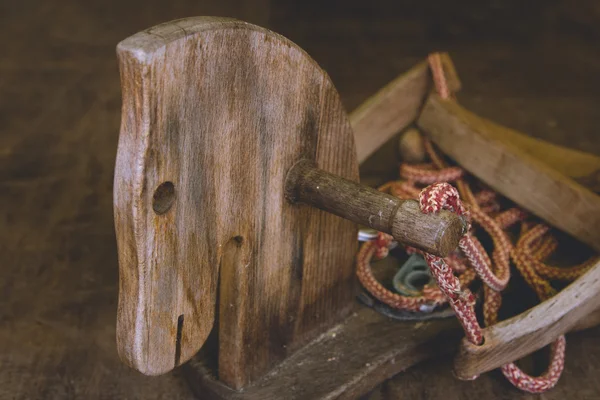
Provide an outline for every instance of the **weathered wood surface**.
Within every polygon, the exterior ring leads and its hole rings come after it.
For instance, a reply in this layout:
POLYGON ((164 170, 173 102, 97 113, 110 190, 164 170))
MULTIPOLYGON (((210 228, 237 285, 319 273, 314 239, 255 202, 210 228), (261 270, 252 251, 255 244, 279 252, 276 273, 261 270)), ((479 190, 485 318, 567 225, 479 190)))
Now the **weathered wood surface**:
POLYGON ((587 316, 600 306, 600 261, 594 267, 556 295, 538 305, 514 317, 482 330, 486 342, 480 346, 474 345, 463 339, 454 363, 454 370, 457 376, 464 379, 487 372, 513 361, 518 360, 551 343, 558 337, 568 332, 587 316))
POLYGON ((452 318, 415 323, 411 321, 403 322, 392 320, 358 304, 349 317, 279 365, 265 377, 237 392, 223 385, 214 379, 214 373, 200 356, 183 366, 183 371, 198 398, 209 400, 278 400, 355 399, 370 391, 379 383, 425 359, 451 353, 463 335, 456 320, 452 318))
POLYGON ((471 173, 494 189, 524 208, 556 227, 568 233, 600 252, 600 197, 548 165, 519 148, 516 143, 498 140, 498 136, 483 118, 477 116, 452 101, 444 101, 436 95, 431 95, 425 105, 417 123, 430 138, 449 156, 471 173))
POLYGON ((596 155, 553 144, 545 140, 537 139, 504 126, 500 125, 488 120, 483 121, 487 127, 486 133, 502 143, 507 143, 518 148, 525 153, 530 155, 543 162, 555 170, 570 178, 590 190, 596 192, 600 192, 600 158, 596 155))
POLYGON ((351 181, 359 180, 352 131, 339 97, 329 78, 307 54, 288 40, 265 29, 238 20, 198 17, 169 22, 133 35, 118 45, 123 92, 123 115, 115 176, 115 221, 119 251, 120 285, 117 337, 119 352, 124 361, 145 374, 156 375, 170 371, 196 354, 213 328, 214 312, 218 307, 219 379, 237 389, 257 378, 300 346, 346 315, 354 300, 354 257, 356 246, 356 224, 311 207, 289 204, 284 195, 285 178, 289 169, 301 159, 312 160, 320 169, 351 181), (169 181, 173 190, 160 190, 169 181))
MULTIPOLYGON (((395 79, 382 88, 351 113, 350 118, 357 148, 357 155, 359 163, 363 162, 373 153, 396 134, 404 129, 416 119, 431 88, 432 84, 428 63, 423 61, 395 79)), ((461 85, 450 57, 446 53, 442 57, 442 62, 448 81, 449 88, 453 92, 459 91, 461 85)))
POLYGON ((376 230, 390 234, 399 242, 444 257, 456 249, 461 238, 466 230, 466 224, 464 220, 453 213, 444 210, 434 214, 422 214, 417 200, 403 200, 364 185, 335 176, 315 167, 313 163, 303 159, 291 168, 286 179, 286 196, 290 201, 308 204, 376 230))
MULTIPOLYGON (((300 45, 328 71, 349 111, 423 58, 430 49, 450 49, 466 88, 460 94, 460 101, 474 112, 557 144, 600 154, 597 132, 599 55, 596 38, 599 31, 597 1, 581 1, 576 8, 569 2, 504 2, 500 5, 486 1, 459 8, 453 3, 388 1, 373 4, 355 0, 339 3, 249 0, 191 1, 46 1, 26 0, 0 5, 0 31, 5 38, 0 68, 0 218, 2 299, 0 306, 0 399, 194 399, 179 369, 159 377, 146 377, 123 364, 116 355, 115 330, 118 273, 112 207, 112 180, 120 117, 121 96, 114 48, 117 42, 139 30, 167 20, 194 15, 234 16, 280 32, 300 45)), ((538 397, 515 391, 498 372, 485 374, 473 382, 458 381, 452 374, 452 358, 448 356, 421 363, 389 379, 365 397, 371 400, 414 399, 432 400, 533 399, 538 397)), ((543 396, 546 400, 595 399, 600 395, 599 327, 567 336, 566 368, 557 387, 543 396)), ((395 159, 395 144, 381 150, 392 155, 389 162, 378 154, 362 171, 389 170, 395 159)), ((528 367, 528 372, 545 367, 543 359, 528 367)))
POLYGON ((589 329, 595 327, 600 324, 600 303, 597 309, 592 311, 581 319, 572 327, 571 332, 575 332, 584 330, 589 329))
MULTIPOLYGON (((396 371, 411 371, 415 364, 433 357, 437 358, 455 354, 460 339, 465 334, 454 317, 419 322, 393 320, 359 305, 349 318, 320 337, 277 367, 264 377, 238 392, 234 391, 215 380, 215 366, 211 363, 210 355, 201 354, 182 367, 184 375, 199 399, 278 399, 283 398, 311 400, 318 399, 353 399, 367 393, 376 381, 380 381, 396 371)), ((390 279, 401 263, 400 259, 388 257, 374 264, 374 272, 378 279, 390 279)), ((598 316, 596 311, 573 326, 573 330, 589 328, 586 323, 596 323, 598 316)), ((513 357, 520 358, 540 347, 538 343, 534 342, 528 346, 516 347, 520 352, 512 353, 513 357)), ((547 313, 546 303, 534 312, 540 314, 547 313)), ((534 325, 524 327, 526 334, 536 330, 534 325)), ((485 374, 479 380, 485 385, 490 376, 485 374)), ((553 321, 560 320, 562 316, 552 314, 553 321)), ((573 289, 564 294, 573 298, 573 289)), ((572 323, 574 314, 566 316, 572 323)), ((384 383, 383 388, 388 387, 389 383, 384 383)), ((561 297, 563 302, 569 297, 561 297)), ((573 345, 569 342, 570 352, 573 345)), ((550 338, 554 332, 548 332, 550 338)), ((594 293, 587 292, 588 297, 594 293)), ((513 334, 519 331, 511 330, 513 334)), ((406 381, 401 379, 406 386, 406 381)))
MULTIPOLYGON (((577 152, 558 149, 551 145, 525 138, 517 133, 484 120, 470 113, 454 102, 444 101, 433 94, 428 100, 418 120, 420 126, 440 148, 473 174, 504 195, 545 220, 570 233, 600 252, 600 197, 572 180, 565 174, 583 176, 594 170, 595 157, 583 154, 581 159, 577 159, 577 152), (555 163, 561 171, 554 170, 555 163), (540 145, 537 149, 531 143, 540 145)), ((543 347, 570 330, 589 313, 595 311, 600 305, 598 298, 600 291, 600 262, 589 271, 555 296, 539 305, 517 316, 484 330, 485 343, 480 346, 473 345, 464 340, 455 361, 455 371, 459 377, 466 378, 483 373, 518 359, 543 347)))

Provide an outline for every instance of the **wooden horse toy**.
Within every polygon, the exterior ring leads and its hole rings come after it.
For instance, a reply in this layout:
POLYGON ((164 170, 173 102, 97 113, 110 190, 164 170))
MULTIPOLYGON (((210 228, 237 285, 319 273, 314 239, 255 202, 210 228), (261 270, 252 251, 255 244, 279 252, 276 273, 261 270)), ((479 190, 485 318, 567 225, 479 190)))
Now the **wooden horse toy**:
MULTIPOLYGON (((595 194, 572 180, 575 163, 588 167, 596 158, 569 164, 562 172, 548 167, 523 150, 527 145, 506 148, 487 125, 475 125, 469 115, 429 94, 431 78, 426 64, 416 66, 348 117, 329 78, 307 54, 290 41, 268 30, 232 19, 200 17, 168 22, 131 36, 118 45, 123 97, 123 112, 115 175, 114 204, 120 268, 120 289, 117 326, 118 353, 125 363, 147 375, 161 375, 180 365, 199 398, 279 399, 354 398, 417 362, 457 345, 463 334, 453 318, 429 320, 418 324, 393 320, 355 301, 359 290, 354 274, 358 224, 391 234, 396 241, 442 257, 455 250, 466 229, 465 219, 451 212, 422 213, 416 200, 404 200, 358 183, 358 164, 382 144, 413 122, 423 127, 440 147, 471 172, 514 201, 600 251, 600 201, 595 194), (524 180, 545 176, 523 192, 514 190, 515 180, 497 180, 498 173, 514 176, 512 168, 524 168, 531 174, 513 179, 524 180), (494 155, 482 169, 479 161, 462 155, 456 148, 469 145, 494 155), (555 211, 565 201, 572 201, 582 217, 567 220, 555 211), (546 200, 565 186, 570 190, 562 199, 546 200)), ((456 369, 459 375, 472 377, 538 350, 568 330, 599 305, 593 299, 600 289, 600 268, 596 267, 551 299, 517 317, 487 328, 483 346, 461 345, 456 369)), ((457 91, 459 80, 450 78, 450 87, 457 91)), ((523 136, 511 133, 515 144, 523 136)))

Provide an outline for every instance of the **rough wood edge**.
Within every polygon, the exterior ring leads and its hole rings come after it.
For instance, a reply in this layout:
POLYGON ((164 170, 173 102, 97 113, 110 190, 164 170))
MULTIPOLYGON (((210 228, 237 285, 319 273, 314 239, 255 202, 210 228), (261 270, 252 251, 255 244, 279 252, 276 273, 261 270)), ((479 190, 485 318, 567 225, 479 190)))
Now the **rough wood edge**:
POLYGON ((217 29, 246 29, 267 34, 274 37, 303 54, 314 67, 321 71, 331 83, 331 79, 325 70, 302 48, 284 36, 263 27, 233 18, 212 16, 196 16, 167 21, 136 33, 126 38, 117 44, 117 53, 127 53, 139 62, 145 64, 150 64, 153 58, 164 56, 162 50, 166 44, 191 35, 217 29))
POLYGON ((264 377, 239 391, 234 391, 215 380, 213 373, 200 356, 182 367, 182 372, 198 398, 239 400, 244 399, 284 399, 288 400, 311 399, 354 399, 372 389, 379 383, 425 359, 452 351, 463 334, 454 318, 415 323, 395 321, 357 304, 354 313, 341 323, 325 333, 290 357, 264 377))
POLYGON ((564 231, 600 252, 600 241, 597 234, 600 224, 595 224, 600 215, 591 211, 600 209, 600 198, 594 193, 512 144, 500 141, 489 129, 484 119, 469 112, 453 101, 444 101, 433 93, 428 99, 417 122, 420 127, 442 150, 470 172, 495 190, 554 226, 564 231), (572 212, 565 218, 560 206, 568 197, 572 212), (528 171, 526 175, 513 173, 515 171, 528 171), (535 175, 535 180, 523 181, 535 175), (461 151, 469 147, 471 151, 461 151))
MULTIPOLYGON (((215 379, 213 369, 200 354, 181 368, 182 373, 197 398, 205 400, 249 400, 288 399, 292 400, 335 399, 355 399, 371 390, 380 383, 426 359, 452 353, 463 334, 455 319, 434 320, 426 322, 399 322, 385 317, 369 309, 356 305, 356 313, 343 322, 312 342, 260 380, 241 391, 232 390, 215 379), (370 361, 365 357, 363 366, 349 366, 348 362, 360 346, 350 344, 342 353, 345 357, 334 360, 328 351, 335 347, 336 338, 343 339, 337 334, 350 322, 352 318, 368 318, 376 321, 371 325, 375 329, 383 327, 393 330, 394 334, 389 345, 389 351, 384 348, 377 354, 373 354, 370 361), (332 370, 310 369, 311 364, 305 364, 305 360, 331 368, 332 370), (424 341, 414 342, 415 334, 426 337, 424 341), (304 368, 309 368, 311 372, 303 376, 304 368), (310 358, 314 354, 321 355, 319 359, 310 358), (335 380, 344 375, 345 379, 335 380), (278 384, 280 378, 284 383, 278 384), (287 392, 282 396, 282 390, 287 392)), ((571 332, 594 327, 600 320, 600 308, 592 313, 594 319, 588 322, 585 317, 571 327, 571 332)), ((378 337, 381 343, 387 338, 378 337)), ((364 340, 373 340, 371 336, 364 340)))
MULTIPOLYGON (((151 28, 130 37, 119 43, 117 52, 121 60, 125 60, 135 65, 141 77, 140 81, 136 80, 129 83, 139 89, 150 74, 150 67, 156 61, 156 57, 163 57, 168 48, 167 44, 199 33, 217 29, 231 29, 248 30, 268 35, 271 40, 276 39, 281 41, 282 47, 287 47, 303 56, 309 66, 313 67, 334 92, 335 90, 329 77, 307 53, 287 39, 268 30, 244 22, 225 18, 203 17, 195 17, 168 22, 151 28)), ((119 353, 126 363, 148 375, 156 375, 164 373, 173 367, 169 361, 168 369, 162 368, 149 368, 143 357, 139 357, 128 350, 123 351, 123 340, 116 339, 121 350, 119 353)), ((337 318, 333 318, 317 327, 313 331, 307 333, 304 339, 308 340, 337 321, 344 316, 351 304, 353 286, 338 286, 347 288, 344 298, 347 302, 343 308, 331 307, 332 313, 338 313, 337 318)), ((140 177, 143 173, 141 166, 145 155, 139 156, 134 160, 128 154, 122 157, 131 165, 127 165, 132 177, 140 191, 145 190, 140 177)), ((348 133, 348 142, 353 166, 352 178, 358 180, 358 167, 355 161, 355 148, 351 144, 353 137, 350 133, 350 126, 339 100, 335 102, 340 106, 333 111, 344 118, 343 126, 348 133)), ((146 125, 136 127, 138 131, 129 141, 135 141, 135 153, 146 153, 148 134, 146 125)), ((147 112, 147 94, 143 93, 134 100, 140 103, 140 107, 132 107, 138 112, 147 112)), ((190 358, 198 349, 191 353, 174 350, 176 364, 190 358)), ((128 346, 134 348, 133 353, 139 353, 137 342, 146 335, 136 333, 133 346, 128 346)), ((127 255, 136 254, 137 250, 133 249, 123 249, 122 253, 127 255)), ((355 238, 356 234, 347 229, 344 234, 347 238, 355 238)), ((127 208, 126 212, 132 214, 139 208, 134 205, 127 208)), ((135 238, 136 246, 141 239, 137 233, 128 235, 135 238)), ((179 321, 175 317, 175 324, 179 332, 179 321)), ((336 295, 336 301, 341 301, 342 296, 336 295)), ((339 166, 339 160, 335 159, 336 163, 328 163, 335 165, 339 166)), ((137 324, 143 318, 135 318, 137 324)), ((138 204, 137 193, 133 196, 138 204)), ((115 214, 119 214, 119 210, 115 210, 115 214)), ((350 268, 348 275, 352 275, 350 268)), ((292 351, 290 344, 288 351, 292 351)), ((204 301, 205 306, 209 301, 204 301)), ((328 314, 324 312, 322 316, 328 314)))
POLYGON ((587 315, 583 317, 572 327, 571 332, 575 332, 584 330, 592 328, 600 324, 600 304, 598 304, 598 308, 591 312, 587 315))
MULTIPOLYGON (((358 162, 362 163, 376 150, 396 134, 403 130, 416 119, 431 87, 431 78, 428 63, 423 61, 395 79, 366 100, 350 114, 350 121, 354 132, 357 149, 358 162)), ((442 53, 442 63, 447 76, 451 92, 457 92, 462 86, 451 58, 447 53, 442 53)))
POLYGON ((488 133, 504 143, 510 143, 525 152, 545 163, 552 168, 569 177, 578 183, 592 191, 596 192, 600 192, 600 158, 596 155, 573 149, 561 146, 530 136, 488 120, 481 121, 489 127, 488 133))
POLYGON ((454 363, 454 369, 457 376, 464 379, 486 372, 522 358, 547 345, 583 322, 582 318, 600 307, 600 299, 598 295, 600 291, 600 261, 590 270, 556 295, 523 313, 485 329, 483 333, 485 341, 483 345, 477 346, 463 339, 454 363))

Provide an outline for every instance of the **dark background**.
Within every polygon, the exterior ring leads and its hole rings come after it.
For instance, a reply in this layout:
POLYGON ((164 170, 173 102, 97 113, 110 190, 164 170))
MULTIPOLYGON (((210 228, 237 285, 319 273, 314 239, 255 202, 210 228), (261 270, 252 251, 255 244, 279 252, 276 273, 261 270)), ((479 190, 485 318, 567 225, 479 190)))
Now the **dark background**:
MULTIPOLYGON (((192 397, 178 372, 155 378, 144 377, 121 364, 115 350, 115 321, 118 273, 112 214, 112 180, 120 118, 120 92, 115 47, 119 41, 138 31, 171 19, 199 15, 233 16, 282 33, 305 49, 329 73, 349 111, 387 82, 436 50, 450 51, 464 85, 458 100, 474 112, 503 124, 562 145, 600 154, 598 135, 600 96, 600 4, 597 0, 565 1, 518 0, 452 1, 351 0, 331 2, 249 0, 189 1, 122 0, 54 1, 0 1, 0 327, 0 399, 184 399, 192 397)), ((374 399, 445 399, 530 398, 511 387, 496 371, 473 382, 459 382, 452 377, 450 358, 424 363, 383 384, 369 398, 374 399)), ((568 336, 566 369, 557 388, 542 396, 546 399, 600 398, 600 328, 568 336)))

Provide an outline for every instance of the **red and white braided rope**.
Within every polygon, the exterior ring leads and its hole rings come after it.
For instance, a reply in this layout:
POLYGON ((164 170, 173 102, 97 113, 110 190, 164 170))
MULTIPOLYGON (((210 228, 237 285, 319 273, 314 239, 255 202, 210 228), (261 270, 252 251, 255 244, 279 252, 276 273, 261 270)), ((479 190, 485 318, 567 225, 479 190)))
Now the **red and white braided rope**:
MULTIPOLYGON (((424 139, 425 148, 431 160, 431 164, 411 165, 403 164, 400 168, 400 175, 405 181, 387 183, 379 189, 405 199, 418 197, 423 213, 434 213, 444 209, 457 213, 485 230, 493 240, 494 248, 491 261, 481 243, 468 231, 460 241, 459 247, 464 257, 455 252, 445 259, 410 248, 406 251, 423 253, 438 287, 427 286, 420 297, 405 297, 389 291, 374 278, 370 266, 370 259, 374 256, 379 258, 387 256, 387 247, 392 240, 389 235, 380 234, 377 240, 365 243, 359 252, 357 264, 357 275, 364 287, 378 299, 393 307, 415 311, 420 310, 423 305, 439 305, 449 302, 464 329, 468 340, 475 344, 482 344, 482 332, 474 311, 475 298, 466 287, 479 275, 484 284, 484 297, 483 308, 484 322, 489 326, 498 322, 498 312, 502 303, 501 291, 506 287, 510 277, 510 258, 520 273, 542 301, 555 294, 555 289, 549 284, 548 279, 569 281, 575 279, 598 260, 594 258, 572 268, 560 268, 547 265, 543 262, 556 248, 557 242, 551 235, 547 235, 549 228, 542 224, 533 226, 523 221, 521 236, 514 248, 504 230, 513 225, 526 219, 528 214, 515 207, 502 212, 495 192, 485 189, 474 195, 464 179, 466 173, 461 168, 448 166, 429 140, 424 139), (468 212, 459 198, 459 191, 471 208, 468 212), (432 185, 420 191, 415 184, 432 185), (456 182, 458 190, 446 182, 456 182), (473 269, 468 269, 466 260, 473 269)), ((541 376, 533 377, 520 370, 513 362, 501 367, 503 375, 514 385, 522 390, 533 393, 540 393, 555 386, 563 370, 566 341, 562 335, 551 346, 551 360, 547 371, 541 376)), ((448 88, 439 54, 431 54, 429 61, 436 88, 441 98, 450 99, 452 95, 448 88)))
POLYGON ((547 370, 543 375, 536 377, 532 377, 524 372, 513 363, 510 363, 501 367, 502 374, 516 387, 524 391, 532 393, 542 393, 554 387, 558 381, 564 368, 564 361, 566 344, 566 340, 564 336, 560 336, 556 341, 551 344, 551 359, 550 364, 547 370))
MULTIPOLYGON (((501 283, 496 286, 500 278, 496 278, 489 270, 490 261, 482 246, 468 233, 461 240, 460 248, 464 252, 472 267, 478 264, 485 265, 486 269, 476 268, 466 271, 459 278, 454 275, 454 270, 465 270, 463 260, 455 253, 446 259, 409 248, 409 252, 420 252, 427 262, 438 287, 425 287, 422 296, 414 297, 403 296, 389 291, 374 278, 370 266, 370 259, 374 256, 381 258, 387 256, 388 247, 392 240, 391 236, 381 233, 376 240, 364 243, 359 252, 357 260, 357 274, 362 284, 372 295, 392 307, 419 312, 423 306, 436 306, 448 302, 462 326, 469 341, 475 344, 481 344, 483 340, 482 331, 474 310, 475 298, 469 290, 464 288, 478 275, 486 285, 484 289, 484 320, 488 326, 496 323, 501 301, 500 290, 504 288, 507 272, 502 273, 501 283)), ((560 377, 564 364, 565 337, 560 337, 551 347, 552 355, 548 370, 540 377, 532 377, 524 372, 513 363, 501 367, 502 372, 511 383, 522 390, 534 393, 540 393, 554 386, 560 377)), ((420 193, 419 200, 422 212, 433 213, 445 209, 469 219, 470 215, 461 202, 458 191, 448 183, 437 183, 426 188, 420 193)), ((551 240, 541 240, 541 236, 548 230, 537 226, 525 233, 512 253, 518 266, 531 264, 531 258, 524 259, 522 253, 526 250, 535 250, 536 262, 553 250, 555 242, 551 240)), ((492 238, 500 233, 501 240, 495 239, 495 248, 502 249, 496 263, 496 273, 499 265, 509 266, 505 256, 512 248, 503 231, 493 227, 499 225, 486 216, 481 225, 486 227, 492 238)), ((543 299, 554 293, 548 282, 538 277, 534 269, 531 267, 521 271, 527 282, 539 293, 544 293, 543 299)), ((511 210, 510 215, 523 215, 511 210)), ((516 216, 509 218, 515 220, 516 216)))
MULTIPOLYGON (((459 279, 454 274, 452 269, 448 266, 443 258, 427 253, 422 253, 430 268, 431 273, 441 291, 448 299, 451 306, 464 329, 469 341, 476 344, 481 344, 484 339, 474 309, 475 299, 472 293, 467 289, 462 290, 459 279)), ((419 194, 419 204, 423 213, 436 213, 443 209, 453 212, 464 217, 469 221, 469 214, 463 206, 456 188, 447 183, 437 183, 426 188, 419 194)), ((473 249, 472 239, 467 233, 461 240, 461 248, 473 249)), ((483 261, 478 259, 477 263, 483 261)), ((465 254, 469 259, 469 254, 465 254)))
POLYGON ((409 181, 424 184, 431 184, 439 182, 451 182, 461 178, 464 172, 460 167, 450 167, 440 170, 436 170, 423 165, 414 165, 403 163, 400 167, 400 177, 409 181))

